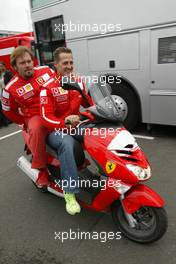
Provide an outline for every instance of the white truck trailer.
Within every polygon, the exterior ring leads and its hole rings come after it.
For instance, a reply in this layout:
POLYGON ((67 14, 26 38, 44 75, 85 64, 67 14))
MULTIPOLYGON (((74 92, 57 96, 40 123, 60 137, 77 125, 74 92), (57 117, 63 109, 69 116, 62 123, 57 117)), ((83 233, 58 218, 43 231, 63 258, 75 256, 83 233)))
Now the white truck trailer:
POLYGON ((76 0, 46 1, 32 0, 31 4, 32 18, 37 41, 41 64, 51 63, 53 59, 53 52, 56 47, 66 45, 72 49, 77 72, 84 75, 114 76, 114 82, 111 76, 111 81, 112 93, 120 96, 122 105, 125 113, 125 124, 131 128, 135 126, 138 120, 148 124, 159 124, 176 125, 176 12, 176 1, 172 0, 103 0, 76 0), (120 75, 121 83, 115 81, 120 75))

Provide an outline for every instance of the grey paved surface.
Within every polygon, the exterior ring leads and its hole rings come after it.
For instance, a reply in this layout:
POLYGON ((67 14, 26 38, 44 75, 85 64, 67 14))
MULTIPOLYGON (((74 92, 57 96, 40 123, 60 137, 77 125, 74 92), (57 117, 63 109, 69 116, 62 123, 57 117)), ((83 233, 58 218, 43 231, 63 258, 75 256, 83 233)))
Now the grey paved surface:
MULTIPOLYGON (((167 203, 166 208, 169 219, 169 227, 167 233, 161 240, 154 244, 150 245, 141 245, 134 243, 123 237, 121 240, 110 240, 104 243, 99 240, 68 240, 63 243, 59 240, 55 238, 54 232, 58 232, 69 231, 70 227, 75 232, 79 231, 118 232, 115 228, 110 215, 93 212, 83 209, 81 213, 73 217, 68 215, 65 211, 63 200, 52 195, 39 193, 34 187, 29 180, 16 166, 16 160, 21 155, 23 147, 23 142, 19 134, 0 141, 0 264, 33 264, 86 263, 93 263, 144 264, 152 264, 156 263, 165 264, 176 264, 176 193, 176 128, 171 127, 155 126, 150 134, 145 131, 143 125, 135 131, 135 134, 144 134, 155 136, 155 140, 137 139, 138 142, 148 156, 153 169, 153 177, 148 184, 163 196, 167 203)), ((0 129, 0 137, 19 129, 14 124, 9 127, 0 129)))

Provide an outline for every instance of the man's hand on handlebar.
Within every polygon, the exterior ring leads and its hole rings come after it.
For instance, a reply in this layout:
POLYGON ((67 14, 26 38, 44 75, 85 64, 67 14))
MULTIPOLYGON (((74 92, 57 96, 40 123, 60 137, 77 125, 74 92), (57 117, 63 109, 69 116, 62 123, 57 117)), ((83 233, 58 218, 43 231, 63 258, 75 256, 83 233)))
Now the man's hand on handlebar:
POLYGON ((66 117, 65 120, 65 124, 67 128, 75 127, 79 124, 80 120, 80 117, 77 115, 70 115, 66 117))

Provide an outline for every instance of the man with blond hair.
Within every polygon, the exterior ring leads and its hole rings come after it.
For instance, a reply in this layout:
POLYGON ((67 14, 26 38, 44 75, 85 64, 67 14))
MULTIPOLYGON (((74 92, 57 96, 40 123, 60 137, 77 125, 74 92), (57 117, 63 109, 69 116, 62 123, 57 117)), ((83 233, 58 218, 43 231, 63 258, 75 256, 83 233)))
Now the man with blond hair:
POLYGON ((48 132, 46 128, 42 125, 41 121, 40 112, 40 100, 39 100, 41 88, 44 87, 49 87, 49 86, 53 79, 53 72, 48 66, 34 67, 34 61, 33 55, 30 49, 25 46, 18 46, 12 53, 10 58, 12 67, 16 72, 16 74, 7 85, 4 90, 2 96, 2 107, 3 111, 7 118, 14 122, 18 124, 24 124, 29 134, 29 140, 28 145, 32 153, 33 158, 32 161, 32 168, 36 168, 40 170, 39 176, 36 183, 39 187, 48 186, 48 181, 47 160, 45 148, 45 140, 48 132))

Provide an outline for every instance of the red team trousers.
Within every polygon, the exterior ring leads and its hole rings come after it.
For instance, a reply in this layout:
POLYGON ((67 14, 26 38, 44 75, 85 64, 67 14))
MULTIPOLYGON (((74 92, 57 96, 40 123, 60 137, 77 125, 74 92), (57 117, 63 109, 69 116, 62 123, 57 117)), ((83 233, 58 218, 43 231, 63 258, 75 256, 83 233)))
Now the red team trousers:
POLYGON ((47 163, 46 144, 46 138, 48 133, 47 129, 43 126, 42 125, 40 116, 34 116, 29 119, 26 119, 26 123, 29 135, 29 139, 28 143, 29 149, 30 149, 33 156, 32 163, 32 168, 35 168, 42 169, 46 168, 47 163))

